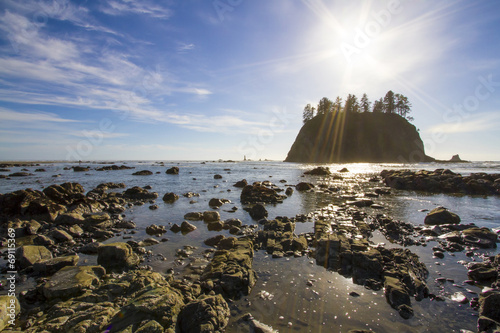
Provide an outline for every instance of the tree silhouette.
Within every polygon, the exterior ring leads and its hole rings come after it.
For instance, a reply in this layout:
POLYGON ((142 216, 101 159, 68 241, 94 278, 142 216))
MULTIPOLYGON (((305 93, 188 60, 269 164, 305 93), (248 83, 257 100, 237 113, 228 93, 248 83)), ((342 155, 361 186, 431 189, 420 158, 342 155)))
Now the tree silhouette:
POLYGON ((312 119, 314 116, 315 107, 311 107, 311 104, 307 104, 304 108, 303 115, 303 122, 304 124, 308 121, 312 119))
POLYGON ((385 110, 386 113, 394 113, 396 107, 395 96, 391 89, 390 91, 388 91, 384 98, 384 102, 385 110))
POLYGON ((361 108, 363 112, 370 112, 370 107, 371 103, 368 98, 366 93, 364 93, 362 97, 360 103, 361 101, 361 108))

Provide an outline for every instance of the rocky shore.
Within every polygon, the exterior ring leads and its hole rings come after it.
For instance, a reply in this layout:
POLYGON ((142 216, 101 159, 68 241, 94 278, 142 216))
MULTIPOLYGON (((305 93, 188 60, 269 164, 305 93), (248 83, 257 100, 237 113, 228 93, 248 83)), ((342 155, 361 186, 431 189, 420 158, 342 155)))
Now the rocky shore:
MULTIPOLYGON (((499 238, 494 231, 471 224, 462 224, 458 216, 444 207, 438 207, 428 213, 423 225, 416 225, 396 220, 381 212, 385 207, 377 199, 391 194, 389 187, 400 189, 431 188, 433 192, 453 193, 457 189, 498 195, 497 178, 491 175, 464 177, 445 170, 430 172, 384 171, 381 176, 350 180, 363 186, 361 192, 354 193, 338 187, 346 172, 332 173, 326 168, 317 168, 306 173, 307 179, 293 186, 282 181, 281 186, 265 181, 249 184, 244 179, 233 186, 240 194, 240 201, 254 222, 246 225, 237 219, 222 220, 219 211, 230 200, 213 197, 209 203, 210 210, 202 212, 185 211, 183 223, 171 225, 151 225, 145 229, 148 234, 161 237, 166 231, 187 234, 199 228, 191 222, 202 221, 203 227, 214 232, 228 230, 232 237, 217 234, 203 241, 209 247, 198 264, 190 264, 182 274, 154 272, 147 263, 153 254, 147 247, 161 242, 155 238, 114 242, 115 235, 134 233, 137 224, 124 218, 124 212, 133 207, 148 204, 152 210, 160 194, 138 186, 128 188, 122 183, 103 183, 86 192, 80 184, 71 182, 45 187, 42 191, 26 189, 0 195, 0 235, 9 235, 19 240, 15 256, 15 267, 3 267, 4 273, 15 268, 17 282, 33 279, 36 285, 19 293, 16 299, 16 328, 26 332, 223 332, 229 321, 232 302, 250 295, 259 277, 253 266, 255 251, 264 251, 269 254, 269 260, 291 260, 306 256, 325 269, 337 272, 369 290, 383 290, 387 303, 405 320, 415 315, 413 304, 426 298, 441 300, 445 296, 430 292, 428 277, 430 271, 417 255, 404 246, 425 246, 432 241, 441 244, 433 249, 436 259, 445 253, 462 252, 472 256, 477 249, 495 248, 499 238), (323 195, 331 202, 306 215, 270 217, 265 207, 282 203, 293 194, 293 188, 305 195, 323 195), (404 247, 389 247, 371 240, 374 232, 379 232, 392 242, 404 247), (296 234, 297 223, 313 223, 312 232, 296 234), (97 258, 96 264, 89 265, 81 261, 82 255, 97 258)), ((489 287, 476 298, 465 301, 479 312, 478 326, 480 331, 490 332, 500 328, 499 302, 500 298, 500 255, 485 258, 482 262, 464 262, 469 271, 470 283, 489 287)), ((242 320, 251 332, 273 332, 272 328, 254 319, 251 314, 244 314, 242 320)), ((186 247, 167 257, 188 258, 196 247, 186 247)), ((179 199, 178 195, 170 192, 162 195, 163 201, 169 205, 179 199)), ((0 306, 7 308, 10 298, 0 296, 0 306)), ((0 329, 7 327, 9 318, 0 316, 0 329)), ((165 170, 168 175, 179 175, 179 168, 175 167, 165 170)), ((2 254, 8 263, 10 253, 7 247, 2 254)), ((8 247, 8 238, 4 236, 1 246, 8 247)), ((183 195, 189 199, 198 193, 189 192, 183 195)), ((136 175, 152 175, 144 169, 136 175)))

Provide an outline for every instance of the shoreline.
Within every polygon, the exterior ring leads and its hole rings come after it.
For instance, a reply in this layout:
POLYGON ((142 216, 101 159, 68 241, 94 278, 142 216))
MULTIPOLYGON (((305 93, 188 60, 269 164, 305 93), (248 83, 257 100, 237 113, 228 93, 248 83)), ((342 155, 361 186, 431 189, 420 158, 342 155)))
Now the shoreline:
MULTIPOLYGON (((216 203, 220 209, 206 207, 206 211, 192 220, 183 214, 194 213, 189 207, 188 199, 177 198, 171 203, 161 204, 161 199, 155 206, 151 201, 160 198, 165 192, 156 193, 143 189, 127 188, 110 183, 104 186, 83 189, 79 184, 63 187, 56 185, 46 186, 43 192, 50 202, 43 196, 26 206, 36 209, 31 212, 40 214, 40 207, 52 207, 51 201, 65 208, 56 214, 49 208, 43 217, 29 214, 30 210, 24 211, 21 221, 26 220, 15 228, 38 238, 37 242, 54 253, 57 257, 44 259, 36 265, 27 266, 18 271, 25 276, 39 277, 41 272, 49 272, 48 280, 57 279, 56 275, 63 261, 67 271, 78 269, 70 267, 95 267, 93 266, 74 266, 75 260, 74 253, 89 260, 81 251, 91 253, 91 265, 106 265, 106 272, 114 268, 107 266, 109 260, 99 259, 103 255, 100 246, 95 249, 89 239, 109 238, 102 245, 110 242, 128 244, 130 250, 124 245, 126 253, 130 252, 130 258, 123 261, 121 269, 129 265, 123 278, 132 281, 143 278, 156 281, 161 281, 157 287, 170 294, 175 294, 183 308, 194 302, 199 306, 211 302, 220 308, 221 313, 225 313, 225 298, 238 300, 244 310, 243 295, 247 294, 256 304, 266 301, 265 294, 260 294, 263 290, 254 290, 255 282, 252 277, 254 266, 252 252, 268 253, 263 259, 261 254, 257 257, 278 267, 285 266, 286 261, 305 260, 308 256, 317 262, 313 271, 318 276, 329 276, 329 270, 338 271, 339 276, 347 275, 358 295, 363 292, 354 285, 367 286, 376 294, 384 297, 384 292, 380 290, 381 284, 394 283, 389 290, 398 290, 402 287, 401 283, 405 268, 395 275, 400 282, 389 280, 385 274, 372 276, 370 272, 363 269, 378 262, 386 266, 394 262, 393 257, 399 252, 387 248, 374 246, 367 235, 376 232, 382 233, 387 241, 417 249, 427 251, 424 244, 436 242, 439 237, 430 234, 429 228, 412 226, 389 217, 385 218, 377 217, 380 212, 387 212, 375 206, 378 202, 385 206, 385 196, 391 197, 390 191, 379 194, 374 189, 384 187, 379 176, 369 179, 365 176, 352 178, 349 174, 335 173, 331 175, 305 175, 296 179, 305 184, 293 183, 278 183, 274 185, 263 182, 263 187, 255 188, 257 197, 254 202, 277 201, 272 204, 264 204, 265 211, 299 198, 317 198, 335 203, 323 206, 319 203, 316 209, 303 216, 271 217, 265 222, 259 222, 260 217, 252 222, 246 220, 242 223, 228 217, 232 215, 222 200, 216 203), (186 236, 172 233, 173 223, 163 223, 153 229, 160 231, 148 236, 144 232, 148 225, 130 222, 135 215, 137 221, 144 220, 148 211, 162 210, 163 204, 168 211, 172 211, 171 207, 176 208, 188 223, 180 225, 182 220, 171 221, 186 232, 186 236), (223 262, 228 263, 232 255, 248 264, 232 264, 231 269, 241 270, 243 280, 235 283, 228 295, 228 288, 220 289, 222 277, 210 274, 210 268, 203 268, 205 262, 215 270, 223 262), (337 241, 328 238, 330 234, 327 230, 334 221, 339 243, 350 244, 335 256, 321 258, 325 245, 337 241), (292 188, 296 191, 287 198, 275 191, 272 197, 263 197, 261 191, 268 192, 263 188, 276 189, 292 188), (163 267, 159 271, 165 271, 165 267, 172 267, 174 274, 157 274, 151 272, 147 265, 154 267, 163 267), (347 258, 348 252, 358 257, 355 262, 348 261, 348 266, 337 266, 340 258, 347 258), (340 236, 346 234, 360 235, 354 243, 340 236), (137 261, 136 255, 143 261, 139 270, 133 268, 137 261), (196 263, 200 259, 202 264, 193 264, 186 272, 185 264, 189 262, 196 263), (202 244, 208 240, 208 235, 221 238, 210 240, 210 246, 202 244), (214 253, 229 255, 219 262, 214 253), (299 231, 309 226, 314 226, 313 232, 299 231), (355 187, 361 187, 351 193, 343 192, 355 187), (368 250, 372 251, 373 258, 364 253, 368 250), (177 246, 171 247, 170 243, 181 241, 177 246), (200 238, 187 238, 200 233, 200 238), (162 242, 165 235, 172 240, 162 242), (284 239, 275 236, 284 232, 284 239), (222 299, 213 295, 212 291, 217 295, 222 295, 222 299), (118 218, 123 214, 127 215, 125 219, 118 218), (329 262, 324 269, 322 262, 329 262), (295 244, 290 249, 287 244, 295 244), (424 240, 430 236, 433 240, 424 240), (190 283, 182 282, 184 278, 190 283), (160 248, 165 250, 157 252, 160 248), (166 232, 162 232, 162 226, 166 232), (187 232, 193 227, 193 231, 187 232)), ((45 284, 30 291, 21 299, 25 312, 27 303, 35 307, 41 305, 31 304, 29 300, 46 297, 50 307, 43 310, 41 319, 31 318, 43 329, 51 319, 51 307, 62 306, 50 295, 57 295, 50 285, 45 284)), ((381 302, 375 308, 382 313, 389 313, 393 311, 402 318, 398 324, 404 326, 405 317, 411 318, 413 312, 421 311, 419 303, 413 300, 413 295, 408 292, 410 302, 381 302)), ((92 268, 93 281, 97 281, 97 286, 93 292, 86 287, 82 289, 95 297, 103 297, 103 292, 108 288, 114 288, 124 282, 109 275, 101 275, 99 268, 92 268)), ((432 299, 441 300, 445 298, 436 292, 432 280, 422 281, 426 271, 422 270, 411 273, 421 278, 411 284, 427 285, 431 292, 420 289, 420 296, 427 300, 430 294, 432 299)), ((214 195, 222 196, 221 189, 231 189, 235 194, 231 197, 236 198, 244 191, 230 184, 215 180, 210 176, 212 183, 221 187, 208 194, 199 193, 201 199, 207 200, 214 195)), ((306 286, 320 290, 327 279, 311 278, 303 282, 306 286)), ((240 316, 232 317, 228 327, 233 329, 242 325, 249 325, 247 320, 240 321, 240 316)), ((268 316, 252 306, 253 316, 267 324, 268 316)), ((132 302, 140 299, 140 295, 127 288, 127 299, 132 302)), ((442 245, 440 250, 432 251, 447 256, 453 248, 442 245)), ((253 204, 241 204, 240 216, 246 216, 245 208, 251 208, 253 204)), ((286 301, 278 290, 270 290, 277 298, 286 301)), ((223 180, 237 170, 231 170, 221 174, 223 180)), ((171 183, 179 177, 163 175, 171 183)), ((441 227, 443 235, 446 230, 453 231, 452 227, 441 227)), ((108 320, 120 322, 119 318, 111 316, 108 320)), ((17 214, 7 216, 5 222, 11 220, 17 214)), ((147 176, 142 179, 147 183, 153 176, 147 176)), ((225 321, 221 318, 214 319, 222 325, 225 321)), ((74 295, 69 298, 76 300, 82 295, 74 295)), ((297 292, 301 295, 307 295, 307 290, 297 292)), ((153 319, 155 313, 150 313, 148 321, 153 319)), ((161 327, 166 328, 167 322, 160 322, 161 327)), ((256 171, 260 178, 264 178, 261 171, 256 171)), ((433 265, 433 261, 426 260, 426 265, 433 265)), ((234 200, 231 206, 240 204, 234 200)), ((194 178, 202 174, 193 173, 194 178)), ((300 289, 304 286, 300 284, 296 286, 300 289)), ((359 296, 346 296, 355 299, 359 296)), ((111 312, 119 309, 109 308, 111 312)), ((418 262, 413 261, 412 268, 418 262)), ((433 273, 429 268, 429 273, 432 277, 433 273)), ((18 211, 11 207, 13 213, 18 211)), ((464 224, 464 228, 472 227, 464 224)), ((181 168, 181 174, 186 170, 181 168)), ((456 252, 460 257, 462 252, 456 252)))

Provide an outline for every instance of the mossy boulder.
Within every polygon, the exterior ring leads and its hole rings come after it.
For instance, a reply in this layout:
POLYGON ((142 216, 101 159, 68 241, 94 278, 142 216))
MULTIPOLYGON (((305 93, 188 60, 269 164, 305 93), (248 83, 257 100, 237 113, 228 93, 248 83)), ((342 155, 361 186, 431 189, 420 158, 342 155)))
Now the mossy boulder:
POLYGON ((132 248, 129 244, 121 242, 102 245, 98 250, 98 264, 103 266, 106 270, 115 271, 123 271, 134 267, 139 264, 140 260, 138 256, 134 253, 132 248))
POLYGON ((21 269, 29 267, 33 265, 37 262, 44 260, 51 259, 53 258, 52 254, 47 248, 43 246, 30 245, 26 245, 18 248, 16 252, 17 263, 21 269))
POLYGON ((54 299, 58 298, 63 299, 67 299, 82 294, 87 289, 99 284, 100 279, 105 273, 105 269, 100 266, 69 266, 61 269, 46 282, 42 288, 43 295, 48 299, 54 299))
POLYGON ((227 303, 221 295, 215 295, 198 299, 187 304, 181 311, 178 317, 177 324, 178 331, 184 333, 209 333, 224 332, 224 329, 228 323, 230 315, 230 311, 227 303))
POLYGON ((2 295, 4 296, 0 296, 0 331, 3 331, 7 327, 12 326, 9 322, 13 323, 21 309, 18 299, 15 296, 13 297, 6 295, 2 295))
POLYGON ((451 212, 447 209, 443 207, 437 207, 429 212, 425 218, 424 223, 426 225, 433 225, 454 224, 459 224, 461 220, 457 214, 451 212))

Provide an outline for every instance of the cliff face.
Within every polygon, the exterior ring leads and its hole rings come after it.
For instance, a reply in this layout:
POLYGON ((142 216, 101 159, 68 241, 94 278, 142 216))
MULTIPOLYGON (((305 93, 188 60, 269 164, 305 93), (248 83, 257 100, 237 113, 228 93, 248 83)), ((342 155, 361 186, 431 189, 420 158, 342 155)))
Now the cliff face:
POLYGON ((374 113, 345 113, 340 113, 317 116, 309 121, 302 127, 285 160, 287 162, 323 163, 348 162, 389 162, 406 163, 427 162, 435 160, 424 153, 423 143, 414 125, 410 124, 407 120, 396 114, 374 113))

